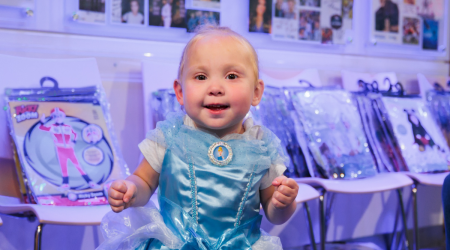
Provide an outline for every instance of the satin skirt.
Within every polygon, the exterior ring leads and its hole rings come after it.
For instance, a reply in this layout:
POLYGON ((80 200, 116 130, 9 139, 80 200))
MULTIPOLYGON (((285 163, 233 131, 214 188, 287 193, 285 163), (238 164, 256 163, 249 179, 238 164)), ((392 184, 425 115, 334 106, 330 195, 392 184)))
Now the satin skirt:
POLYGON ((161 196, 160 203, 161 213, 152 202, 143 207, 129 208, 120 213, 109 212, 102 220, 101 227, 105 240, 96 250, 134 249, 138 250, 171 249, 178 249, 182 250, 191 249, 208 250, 241 249, 270 250, 283 250, 279 237, 271 236, 259 229, 262 216, 258 216, 244 223, 238 227, 227 231, 215 242, 210 242, 207 236, 198 225, 192 220, 191 216, 180 207, 169 200, 161 196))

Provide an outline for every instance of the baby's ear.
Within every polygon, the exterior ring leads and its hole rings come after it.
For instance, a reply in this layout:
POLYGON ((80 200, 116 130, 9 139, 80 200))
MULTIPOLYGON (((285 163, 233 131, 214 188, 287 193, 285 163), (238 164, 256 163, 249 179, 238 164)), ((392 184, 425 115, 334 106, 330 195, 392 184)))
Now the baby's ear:
POLYGON ((177 100, 180 104, 180 105, 184 105, 183 94, 181 82, 177 78, 174 82, 173 87, 177 100))
POLYGON ((252 106, 256 106, 260 103, 264 90, 265 86, 263 81, 264 80, 258 79, 256 83, 255 90, 254 88, 254 93, 252 102, 252 106))

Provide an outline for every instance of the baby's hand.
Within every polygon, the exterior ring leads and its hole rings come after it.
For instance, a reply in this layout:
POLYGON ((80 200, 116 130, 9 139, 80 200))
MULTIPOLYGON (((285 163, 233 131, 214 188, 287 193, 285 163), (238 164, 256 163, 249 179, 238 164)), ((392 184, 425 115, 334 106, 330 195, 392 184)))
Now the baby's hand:
POLYGON ((272 196, 271 202, 274 207, 278 209, 283 209, 287 207, 294 202, 295 198, 297 197, 298 191, 299 188, 297 182, 293 180, 284 176, 280 176, 276 178, 275 178, 273 182, 272 183, 273 186, 275 186, 275 191, 272 196))
POLYGON ((111 206, 112 210, 117 213, 131 206, 136 196, 136 192, 137 190, 136 186, 133 182, 125 180, 117 180, 113 182, 108 191, 108 201, 111 206))

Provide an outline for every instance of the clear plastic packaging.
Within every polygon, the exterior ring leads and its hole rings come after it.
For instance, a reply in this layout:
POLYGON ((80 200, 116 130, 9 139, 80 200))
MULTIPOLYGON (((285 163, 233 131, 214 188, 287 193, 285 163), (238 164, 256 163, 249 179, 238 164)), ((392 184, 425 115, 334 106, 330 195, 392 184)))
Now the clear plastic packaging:
POLYGON ((318 89, 311 88, 307 89, 289 89, 289 94, 301 127, 306 139, 307 146, 313 157, 315 164, 315 173, 323 178, 340 179, 350 179, 367 177, 375 175, 377 171, 375 163, 368 143, 364 132, 356 103, 351 93, 338 89, 318 89))
POLYGON ((362 123, 377 164, 379 172, 390 172, 407 171, 406 165, 401 153, 400 147, 394 135, 393 135, 384 115, 386 109, 385 108, 381 98, 382 98, 381 94, 373 93, 356 93, 354 94, 362 120, 362 123))
POLYGON ((382 98, 386 111, 386 117, 394 134, 400 145, 402 155, 408 167, 409 171, 418 173, 425 172, 437 172, 449 170, 450 160, 450 152, 446 142, 427 104, 420 98, 396 97, 384 97, 382 98))
POLYGON ((450 93, 441 91, 429 91, 427 94, 427 100, 429 104, 430 109, 446 140, 449 147, 450 147, 450 93))
POLYGON ((81 88, 59 88, 57 83, 53 78, 45 77, 40 82, 51 80, 55 87, 49 87, 22 89, 5 89, 6 110, 11 131, 27 186, 29 190, 30 200, 35 200, 38 204, 47 205, 77 206, 107 204, 107 190, 111 182, 116 179, 122 179, 130 174, 121 154, 117 141, 114 134, 107 101, 103 90, 96 86, 81 88))
POLYGON ((178 102, 173 89, 161 89, 152 93, 152 101, 151 105, 153 112, 153 121, 156 125, 156 122, 164 120, 169 112, 175 112, 181 110, 182 110, 182 106, 178 102))
POLYGON ((284 95, 281 89, 273 87, 266 87, 264 94, 259 105, 251 108, 251 114, 256 123, 261 124, 265 126, 278 136, 281 141, 286 155, 289 156, 290 161, 287 167, 289 177, 307 177, 311 176, 308 170, 302 150, 295 135, 294 122, 292 121, 284 95))

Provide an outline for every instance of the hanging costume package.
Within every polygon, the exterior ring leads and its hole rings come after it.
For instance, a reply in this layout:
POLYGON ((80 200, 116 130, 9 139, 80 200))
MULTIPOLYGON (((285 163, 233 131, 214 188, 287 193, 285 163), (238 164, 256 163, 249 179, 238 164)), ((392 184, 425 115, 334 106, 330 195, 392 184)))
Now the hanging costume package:
POLYGON ((153 121, 155 124, 159 121, 161 121, 165 120, 168 113, 170 112, 174 112, 182 110, 182 108, 178 101, 176 97, 173 89, 161 89, 152 93, 152 100, 151 104, 153 112, 153 121))
POLYGON ((47 205, 63 205, 67 206, 108 204, 107 197, 107 190, 113 180, 122 179, 129 175, 129 171, 122 159, 113 131, 107 102, 104 96, 104 92, 97 87, 73 88, 59 88, 55 80, 51 78, 46 78, 40 81, 51 80, 56 86, 52 88, 18 89, 6 89, 5 93, 11 134, 15 143, 22 169, 26 177, 26 182, 33 198, 38 204, 47 205))
POLYGON ((268 86, 265 90, 263 96, 259 105, 251 108, 251 113, 254 120, 257 124, 262 124, 271 130, 281 140, 285 154, 289 156, 289 166, 287 166, 289 173, 289 177, 308 177, 310 176, 303 153, 295 135, 294 124, 290 117, 289 111, 281 89, 268 86))
POLYGON ((423 172, 436 172, 449 170, 450 158, 449 148, 440 130, 426 104, 419 98, 415 98, 383 97, 383 101, 395 136, 400 144, 403 157, 410 171, 418 173, 423 172))
POLYGON ((360 115, 361 115, 363 127, 366 133, 367 138, 372 149, 379 172, 395 172, 408 170, 401 154, 399 145, 389 126, 390 124, 386 122, 386 118, 384 116, 384 112, 385 108, 383 104, 381 94, 371 93, 355 93, 354 96, 357 103, 360 115))
POLYGON ((317 172, 324 178, 343 179, 350 179, 368 177, 377 174, 376 166, 364 132, 356 103, 351 94, 343 90, 335 89, 331 90, 305 89, 290 89, 290 97, 302 126, 302 128, 306 136, 308 147, 316 163, 317 172))
POLYGON ((427 99, 429 103, 429 106, 434 116, 434 117, 440 128, 442 133, 447 141, 447 144, 450 148, 450 94, 446 92, 438 91, 429 91, 427 94, 427 99))

